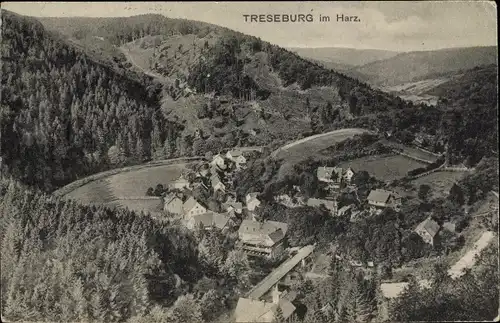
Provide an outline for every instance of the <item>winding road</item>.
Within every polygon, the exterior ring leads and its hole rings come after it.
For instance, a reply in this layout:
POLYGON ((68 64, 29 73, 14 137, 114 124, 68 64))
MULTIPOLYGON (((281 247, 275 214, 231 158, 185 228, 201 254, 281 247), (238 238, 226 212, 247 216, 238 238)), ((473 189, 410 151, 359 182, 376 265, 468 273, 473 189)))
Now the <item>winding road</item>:
POLYGON ((318 152, 346 139, 354 137, 356 135, 367 133, 372 133, 371 131, 359 128, 345 128, 311 136, 289 143, 275 150, 271 155, 273 158, 282 159, 289 161, 300 161, 318 152))

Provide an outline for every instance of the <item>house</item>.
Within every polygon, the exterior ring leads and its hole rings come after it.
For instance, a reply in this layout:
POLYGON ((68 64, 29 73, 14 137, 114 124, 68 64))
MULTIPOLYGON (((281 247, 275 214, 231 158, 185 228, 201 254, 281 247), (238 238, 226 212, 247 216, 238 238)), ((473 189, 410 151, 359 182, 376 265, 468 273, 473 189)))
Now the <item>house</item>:
POLYGON ((209 212, 198 215, 193 216, 188 220, 186 225, 189 229, 193 230, 202 226, 206 230, 210 230, 213 228, 223 229, 227 227, 229 222, 230 218, 229 214, 222 214, 210 211, 209 212))
POLYGON ((179 178, 172 182, 169 186, 174 189, 180 189, 189 188, 190 185, 189 181, 185 178, 183 174, 181 174, 179 178))
POLYGON ((277 288, 273 288, 273 296, 272 302, 263 301, 246 298, 239 298, 234 315, 236 323, 247 323, 251 322, 268 323, 275 322, 278 308, 280 308, 282 316, 286 320, 295 312, 296 308, 291 302, 290 300, 285 297, 281 297, 280 293, 277 288))
POLYGON ((286 206, 292 208, 298 207, 304 205, 303 201, 301 197, 295 198, 297 197, 291 197, 287 194, 284 194, 274 197, 274 199, 276 202, 286 206))
POLYGON ((348 168, 344 170, 343 175, 342 175, 344 180, 348 183, 350 183, 352 179, 355 174, 354 170, 350 167, 348 167, 348 168))
POLYGON ((225 208, 227 212, 230 212, 232 209, 235 213, 240 214, 241 214, 243 210, 243 204, 240 202, 232 202, 226 203, 228 202, 224 203, 223 204, 223 208, 225 208))
POLYGON ((203 177, 207 176, 210 172, 210 167, 209 169, 208 164, 204 164, 206 165, 201 166, 198 170, 196 174, 196 177, 203 177))
POLYGON ((390 191, 385 190, 381 189, 375 189, 370 192, 367 198, 368 204, 374 207, 382 208, 391 207, 397 208, 400 204, 400 199, 398 195, 390 191))
POLYGON ((314 198, 309 198, 307 201, 307 206, 314 207, 321 207, 322 205, 327 209, 334 215, 337 211, 337 201, 331 200, 318 199, 314 198))
POLYGON ((419 235, 421 236, 424 241, 425 242, 432 245, 434 244, 434 239, 436 235, 440 228, 439 224, 433 220, 429 217, 423 221, 416 227, 415 232, 419 235))
POLYGON ((414 144, 419 147, 423 146, 425 141, 424 137, 421 135, 416 135, 414 140, 413 141, 414 144))
POLYGON ((352 211, 350 217, 350 222, 354 223, 362 219, 363 217, 362 218, 363 213, 359 210, 355 210, 357 211, 352 211))
POLYGON ((450 232, 455 233, 456 231, 456 223, 452 222, 444 222, 443 224, 443 228, 450 232))
POLYGON ((187 219, 186 220, 195 215, 199 215, 207 212, 207 209, 201 204, 193 197, 191 196, 189 199, 184 202, 183 207, 183 211, 184 219, 187 219))
POLYGON ((168 194, 164 199, 164 211, 174 214, 179 215, 183 214, 183 204, 182 199, 181 199, 175 194, 168 194))
POLYGON ((342 168, 334 167, 328 167, 322 166, 324 167, 319 167, 317 170, 317 176, 318 180, 323 182, 330 183, 340 183, 342 179, 342 168), (336 174, 337 176, 336 181, 332 180, 332 174, 336 174))
POLYGON ((285 237, 288 227, 286 223, 271 221, 262 222, 249 220, 243 220, 238 231, 238 233, 242 249, 249 254, 259 256, 273 257, 283 251, 283 240, 285 237))
POLYGON ((216 167, 221 170, 225 170, 227 166, 226 167, 225 160, 220 154, 216 154, 218 155, 215 155, 210 163, 212 167, 216 167))
POLYGON ((240 150, 231 150, 227 152, 226 157, 230 160, 234 162, 238 168, 242 166, 246 163, 246 159, 243 155, 242 151, 240 150))
POLYGON ((350 212, 354 206, 353 204, 348 204, 350 205, 346 205, 342 207, 338 210, 338 216, 342 216, 348 214, 348 211, 350 214, 350 212))
POLYGON ((222 182, 220 178, 217 174, 211 176, 211 184, 214 191, 220 191, 225 192, 226 188, 226 187, 222 182))
POLYGON ((247 209, 250 211, 254 211, 256 207, 257 207, 262 203, 258 200, 257 196, 260 194, 258 192, 254 192, 252 193, 248 193, 246 196, 246 201, 247 209))

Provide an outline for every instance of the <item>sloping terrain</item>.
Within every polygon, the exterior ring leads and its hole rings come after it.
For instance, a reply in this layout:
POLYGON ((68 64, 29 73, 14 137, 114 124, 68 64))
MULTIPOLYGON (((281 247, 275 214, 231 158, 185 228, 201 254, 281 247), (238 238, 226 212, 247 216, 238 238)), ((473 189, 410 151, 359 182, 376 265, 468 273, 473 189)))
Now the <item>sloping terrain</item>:
MULTIPOLYGON (((396 139, 406 143, 412 140, 414 135, 421 132, 433 135, 436 143, 442 145, 452 133, 443 130, 444 114, 451 110, 462 109, 454 97, 430 110, 419 104, 409 103, 348 76, 366 70, 381 78, 389 78, 388 84, 405 81, 397 75, 404 75, 406 79, 421 83, 403 86, 397 90, 428 91, 420 95, 435 96, 426 89, 442 82, 443 74, 496 58, 496 47, 484 47, 405 53, 341 73, 326 69, 318 63, 305 60, 298 55, 254 37, 235 32, 224 28, 200 22, 167 18, 159 15, 144 15, 126 18, 89 18, 54 22, 57 18, 43 23, 76 41, 81 41, 84 37, 95 37, 116 47, 126 58, 130 69, 152 76, 163 86, 162 110, 167 119, 183 124, 182 138, 164 149, 177 151, 180 155, 197 154, 236 145, 280 145, 298 138, 343 128, 361 128, 391 131, 396 139), (435 81, 426 80, 430 72, 435 81)), ((471 158, 475 162, 490 150, 478 149, 471 158)), ((488 78, 479 82, 485 89, 494 86, 494 82, 488 78)), ((459 132, 455 135, 467 134, 473 146, 476 131, 459 132)), ((490 109, 490 91, 483 94, 488 103, 480 109, 490 109)), ((471 85, 470 91, 481 91, 471 85)), ((393 54, 382 52, 377 54, 393 54)))
POLYGON ((430 51, 418 51, 399 54, 391 58, 366 64, 355 70, 365 76, 364 81, 377 86, 390 86, 405 83, 412 82, 428 74, 435 73, 443 73, 473 68, 480 65, 496 64, 498 58, 496 46, 483 47, 457 48, 430 51))
POLYGON ((328 64, 331 63, 337 64, 346 68, 364 65, 380 60, 388 59, 397 55, 399 53, 394 51, 367 49, 343 48, 329 47, 325 47, 321 48, 286 48, 289 50, 307 59, 317 60, 328 64))

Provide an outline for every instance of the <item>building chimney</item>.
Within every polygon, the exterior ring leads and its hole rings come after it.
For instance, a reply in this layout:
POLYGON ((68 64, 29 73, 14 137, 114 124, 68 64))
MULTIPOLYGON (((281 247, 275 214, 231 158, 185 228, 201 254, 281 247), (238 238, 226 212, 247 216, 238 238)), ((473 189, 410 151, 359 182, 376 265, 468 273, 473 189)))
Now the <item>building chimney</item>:
POLYGON ((279 304, 280 298, 281 293, 278 288, 278 284, 276 284, 272 291, 272 295, 273 303, 275 304, 279 304))

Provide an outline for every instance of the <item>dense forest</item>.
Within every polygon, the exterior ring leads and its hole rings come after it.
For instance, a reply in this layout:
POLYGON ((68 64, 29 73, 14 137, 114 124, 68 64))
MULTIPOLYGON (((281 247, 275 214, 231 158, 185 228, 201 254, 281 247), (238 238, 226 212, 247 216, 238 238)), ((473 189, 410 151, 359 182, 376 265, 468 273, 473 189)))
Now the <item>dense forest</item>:
POLYGON ((62 200, 25 187, 14 181, 0 183, 1 294, 2 312, 5 317, 12 320, 38 320, 42 318, 53 321, 68 322, 80 321, 121 322, 131 318, 131 322, 151 322, 152 317, 162 317, 163 322, 201 322, 209 320, 226 308, 225 300, 232 297, 249 283, 244 279, 250 270, 245 255, 238 251, 231 251, 234 238, 228 238, 216 231, 206 234, 200 231, 193 232, 173 222, 157 222, 148 215, 134 213, 130 211, 91 206, 83 206, 71 201, 62 200))
POLYGON ((464 164, 468 166, 474 166, 483 158, 498 157, 497 88, 497 65, 491 65, 486 67, 477 68, 467 71, 464 76, 457 81, 451 81, 435 88, 433 93, 441 96, 437 107, 423 106, 411 108, 407 107, 399 110, 360 117, 343 123, 347 126, 375 128, 392 134, 393 138, 410 145, 418 134, 425 133, 433 138, 428 148, 437 151, 445 151, 450 164, 464 164))
POLYGON ((326 69, 316 63, 308 61, 293 53, 282 48, 263 41, 255 37, 238 33, 231 33, 221 37, 200 62, 191 68, 188 82, 200 92, 217 91, 239 94, 245 91, 252 91, 261 92, 257 97, 266 98, 268 89, 259 89, 251 79, 241 73, 243 65, 249 62, 249 57, 263 51, 266 55, 269 67, 278 74, 284 87, 297 83, 303 91, 314 86, 332 86, 337 88, 341 99, 349 105, 350 112, 356 115, 385 111, 403 107, 409 104, 396 97, 391 96, 379 90, 373 89, 368 85, 334 71, 326 69))
POLYGON ((4 160, 5 171, 26 183, 40 187, 47 191, 85 175, 127 163, 139 163, 156 156, 167 157, 175 156, 180 140, 177 135, 181 126, 165 120, 159 110, 158 95, 161 88, 153 83, 138 82, 119 74, 107 67, 94 62, 83 53, 57 39, 43 29, 37 21, 2 11, 2 51, 1 136, 1 149, 4 160))
POLYGON ((496 113, 496 65, 488 66, 466 71, 460 81, 442 84, 430 93, 442 97, 437 108, 408 102, 373 88, 366 84, 341 73, 326 69, 295 54, 258 38, 201 22, 167 18, 160 15, 142 15, 127 18, 81 18, 71 23, 69 19, 42 19, 45 25, 75 38, 91 35, 104 38, 112 44, 119 45, 149 35, 183 35, 194 34, 200 39, 213 32, 217 40, 214 44, 206 47, 196 63, 189 67, 188 84, 199 93, 216 92, 229 95, 233 98, 246 100, 265 99, 273 95, 279 96, 281 90, 257 79, 262 76, 279 78, 279 82, 284 88, 296 84, 303 90, 324 86, 334 88, 338 93, 338 97, 331 98, 331 102, 309 104, 308 95, 303 96, 304 105, 288 104, 284 97, 272 99, 283 101, 282 113, 284 118, 308 116, 312 134, 348 126, 357 126, 392 133, 394 139, 410 144, 415 136, 422 133, 433 136, 427 148, 439 152, 444 151, 446 143, 450 163, 474 165, 483 158, 497 154, 496 126, 494 122, 496 113), (354 118, 339 118, 339 111, 346 108, 354 118), (260 76, 255 74, 255 65, 264 70, 260 76))
POLYGON ((64 35, 73 37, 80 40, 88 35, 102 37, 108 40, 114 45, 119 46, 123 44, 148 35, 198 34, 202 37, 214 29, 225 30, 221 27, 202 22, 197 22, 189 20, 168 18, 162 15, 152 14, 146 14, 129 17, 103 18, 74 17, 68 18, 40 18, 39 20, 48 28, 54 30, 61 31, 64 35))

